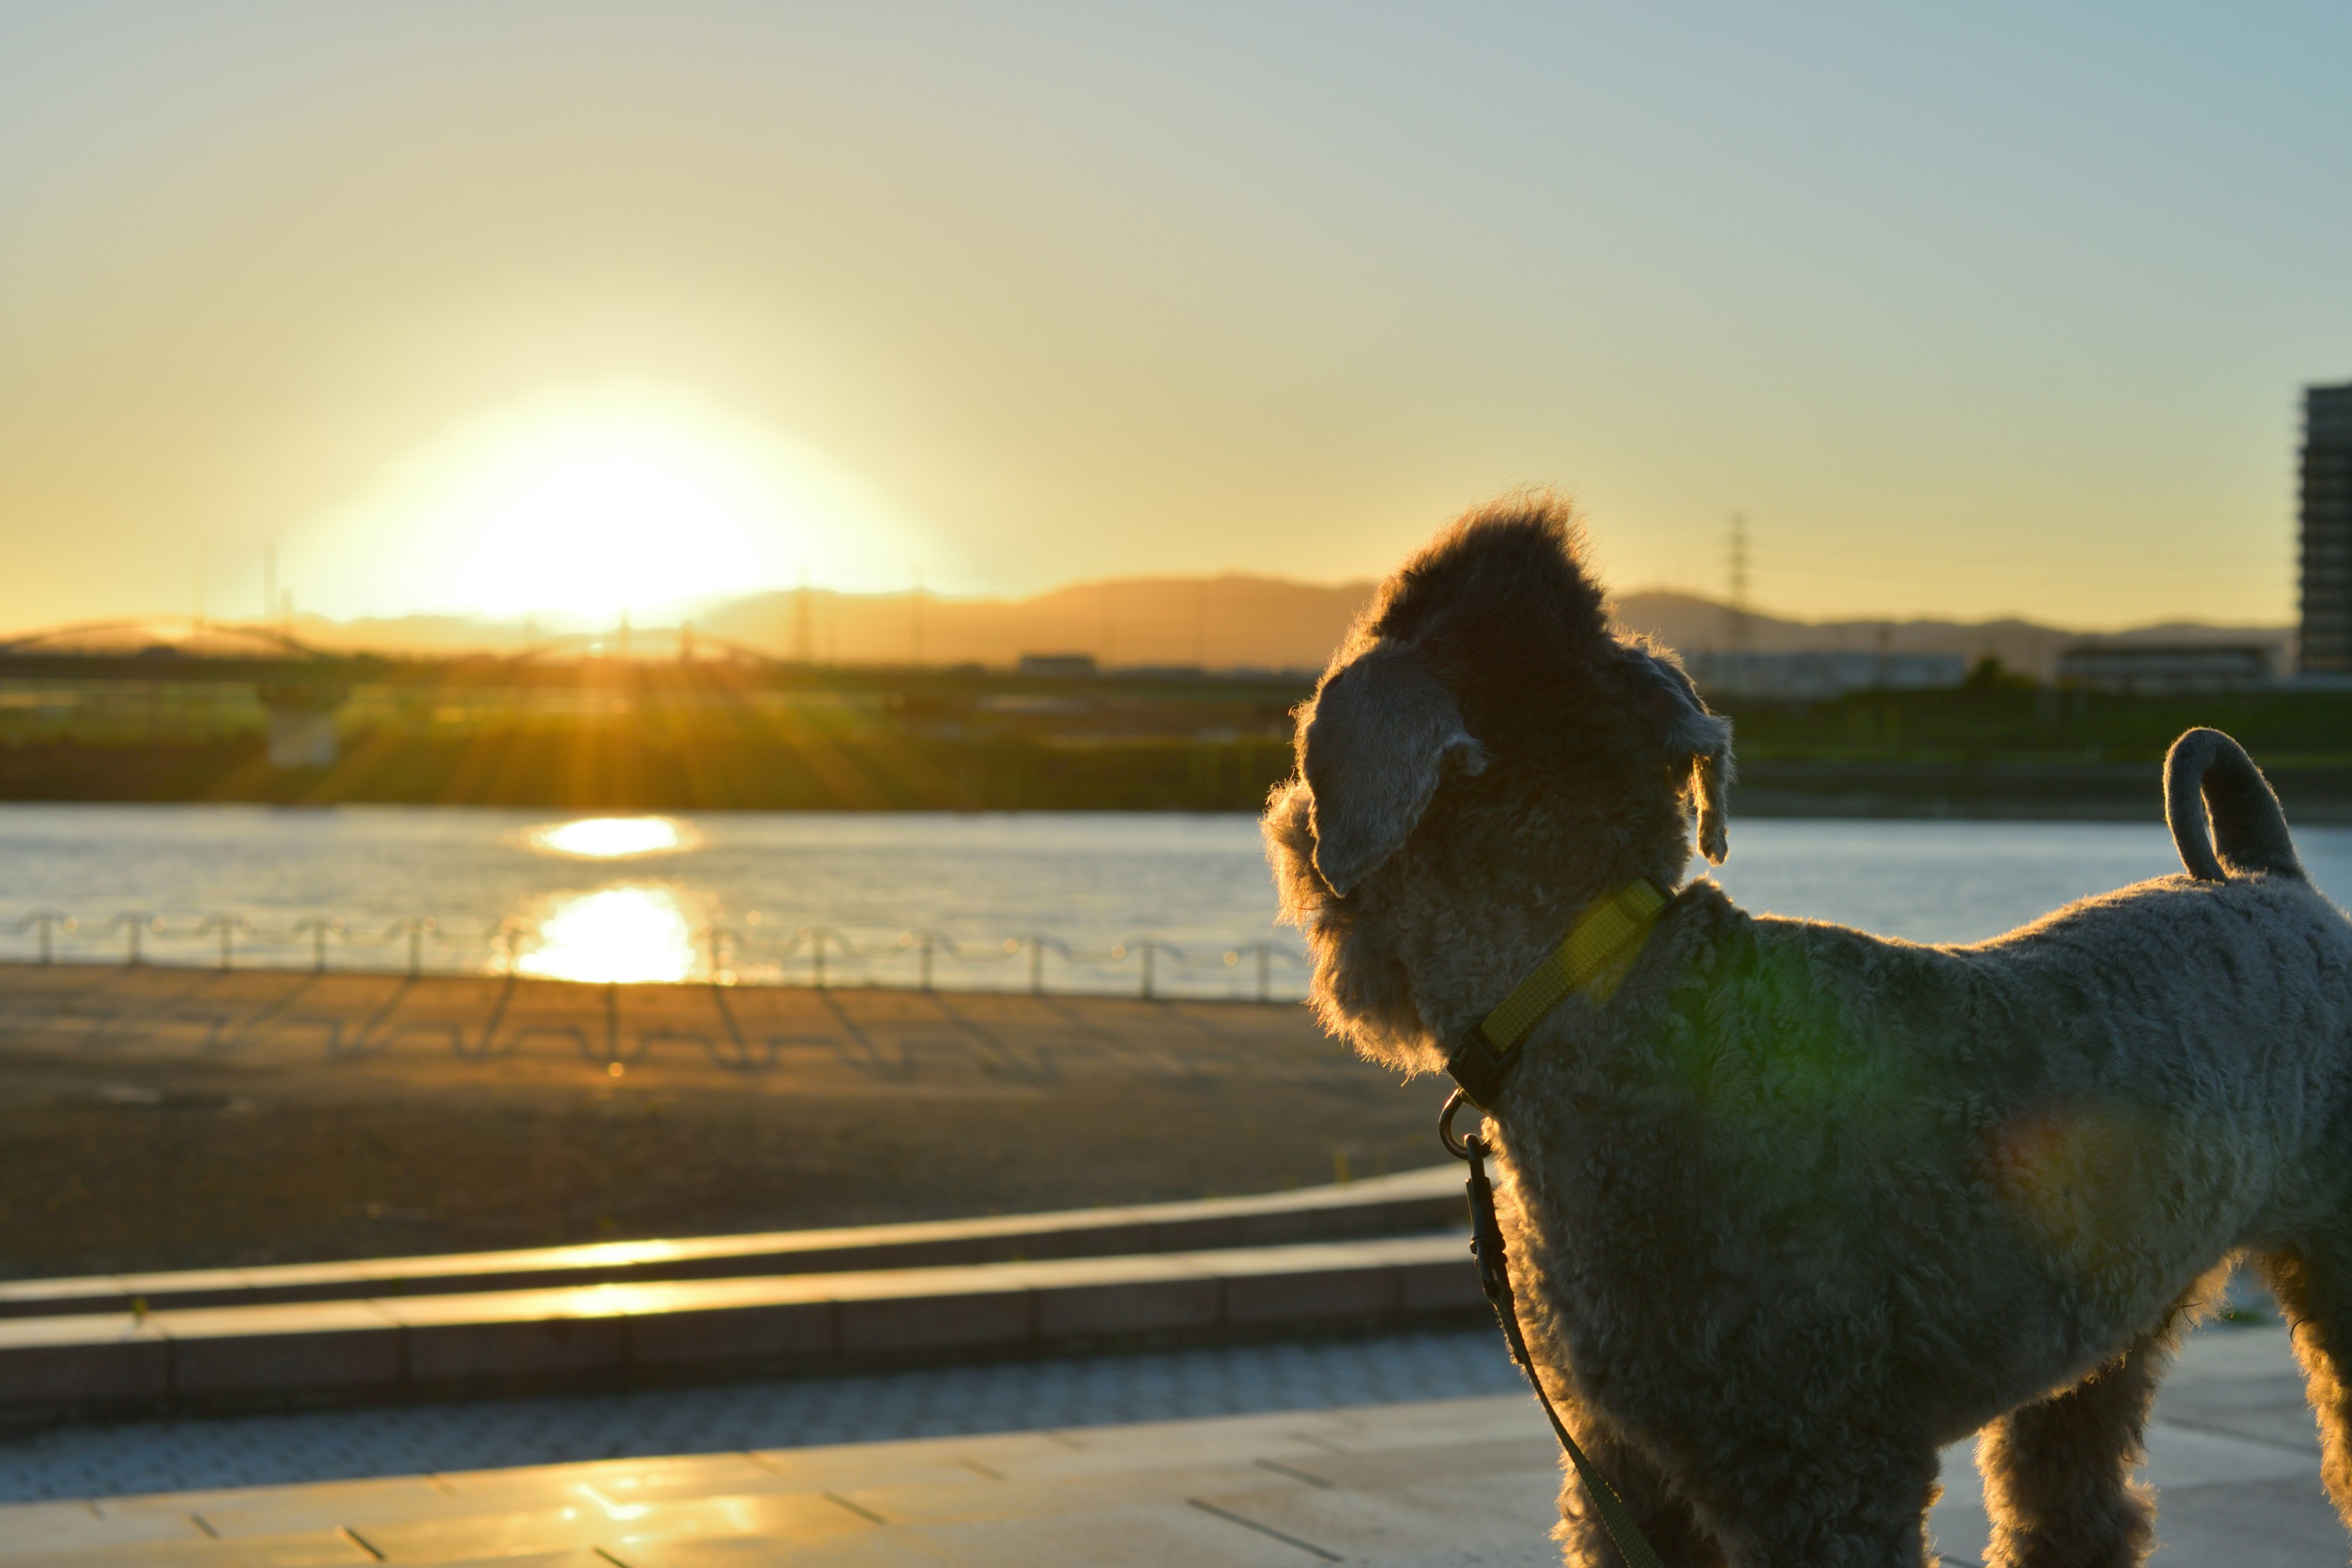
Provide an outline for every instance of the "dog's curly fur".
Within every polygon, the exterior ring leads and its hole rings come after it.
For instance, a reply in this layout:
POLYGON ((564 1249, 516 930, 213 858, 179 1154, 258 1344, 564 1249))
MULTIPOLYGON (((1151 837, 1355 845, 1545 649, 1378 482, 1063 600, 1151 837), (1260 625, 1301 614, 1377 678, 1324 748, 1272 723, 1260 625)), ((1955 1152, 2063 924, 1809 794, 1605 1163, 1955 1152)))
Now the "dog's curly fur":
MULTIPOLYGON (((1546 1385, 1669 1563, 1749 1568, 1916 1568, 1941 1446, 1975 1431, 2002 1568, 2097 1568, 2139 1563, 2151 1545, 2152 1500, 2128 1479, 2166 1354, 2233 1256, 2257 1259, 2293 1321, 2325 1438, 2329 1494, 2352 1518, 2352 925, 2304 879, 2270 790, 2227 737, 2196 731, 2175 750, 2168 789, 2176 833, 2191 871, 2084 900, 1990 942, 1930 947, 1740 910, 1709 880, 1682 888, 1611 1001, 1570 997, 1529 1035, 1495 1116, 1501 1209, 1525 1321, 1546 1385)), ((1299 715, 1299 775, 1274 794, 1264 826, 1286 911, 1309 936, 1320 1017, 1375 1060, 1422 1072, 1509 993, 1588 903, 1644 875, 1675 889, 1690 858, 1693 805, 1702 848, 1720 860, 1731 735, 1666 653, 1612 635, 1565 505, 1538 494, 1470 513, 1385 584, 1299 715)), ((1620 1562, 1571 1476, 1558 1533, 1570 1564, 1620 1562)))

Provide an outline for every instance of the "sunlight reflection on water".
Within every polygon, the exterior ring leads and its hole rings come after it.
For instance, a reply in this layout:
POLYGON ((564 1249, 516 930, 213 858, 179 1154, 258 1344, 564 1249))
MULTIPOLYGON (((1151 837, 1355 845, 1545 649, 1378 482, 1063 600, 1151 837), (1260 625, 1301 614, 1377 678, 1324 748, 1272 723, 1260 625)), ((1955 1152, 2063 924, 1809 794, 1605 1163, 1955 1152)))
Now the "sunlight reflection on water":
MULTIPOLYGON (((583 978, 707 979, 710 930, 722 928, 725 965, 750 984, 814 980, 818 952, 795 931, 825 927, 828 984, 918 984, 925 951, 942 988, 1025 989, 1034 934, 1099 954, 1125 945, 1124 961, 1083 963, 1049 951, 1042 973, 1049 988, 1134 994, 1141 979, 1135 943, 1147 935, 1178 945, 1189 963, 1160 953, 1156 984, 1171 992, 1244 998, 1255 993, 1256 963, 1221 962, 1223 953, 1268 939, 1295 952, 1297 933, 1274 926, 1275 897, 1252 817, 1112 813, 1009 815, 713 813, 580 818, 541 809, 75 805, 0 804, 0 962, 34 960, 40 938, 31 918, 47 910, 79 916, 79 930, 51 931, 60 962, 122 963, 128 939, 117 911, 150 911, 165 929, 142 928, 148 962, 213 964, 221 948, 214 916, 246 917, 234 944, 237 967, 401 969, 408 944, 382 933, 414 918, 438 921, 424 957, 429 968, 487 974, 517 969, 583 978), (541 843, 540 835, 591 823, 642 857, 584 857, 541 843), (306 921, 342 921, 318 952, 306 921)), ((1749 909, 1827 919, 1920 941, 1975 941, 2079 897, 2178 868, 2151 784, 2149 819, 2141 823, 1733 820, 1724 885, 1749 909)), ((2296 844, 2317 885, 2339 899, 2352 893, 2352 826, 2298 826, 2296 844)), ((1269 973, 1274 994, 1296 999, 1306 988, 1303 965, 1276 961, 1269 973)))
POLYGON ((693 848, 697 840, 691 830, 674 819, 661 816, 605 817, 583 818, 534 830, 530 836, 532 846, 550 852, 583 858, 615 858, 693 848))
POLYGON ((692 976, 698 962, 692 926, 684 909, 670 889, 656 886, 621 886, 560 899, 539 924, 533 941, 516 957, 516 971, 528 975, 578 982, 608 983, 681 982, 692 976))

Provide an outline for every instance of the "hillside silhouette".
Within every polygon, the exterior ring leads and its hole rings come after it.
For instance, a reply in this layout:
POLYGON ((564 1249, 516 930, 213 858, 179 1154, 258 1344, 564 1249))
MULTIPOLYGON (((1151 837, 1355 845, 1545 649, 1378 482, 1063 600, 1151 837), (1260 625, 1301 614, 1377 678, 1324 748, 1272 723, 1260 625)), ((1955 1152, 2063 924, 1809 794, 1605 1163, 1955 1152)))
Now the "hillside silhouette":
MULTIPOLYGON (((703 606, 692 620, 695 635, 745 646, 773 657, 824 664, 1007 667, 1030 654, 1084 654, 1104 666, 1312 671, 1321 668, 1375 586, 1368 581, 1324 586, 1235 573, 1209 577, 1157 576, 1083 582, 1024 598, 845 595, 820 589, 762 592, 703 606)), ((1971 660, 1990 655, 2013 670, 2047 679, 2054 673, 2059 651, 2089 634, 2016 618, 1969 622, 1937 619, 1807 621, 1750 611, 1735 637, 1729 607, 1706 596, 1666 589, 1624 595, 1612 607, 1619 624, 1688 653, 1741 646, 1759 650, 1834 649, 1958 653, 1971 660)), ((308 616, 293 629, 313 647, 398 653, 520 650, 541 637, 531 623, 435 616, 337 622, 308 616)), ((2283 650, 2287 628, 2169 622, 2104 635, 2117 641, 2252 641, 2283 650)), ((675 647, 675 628, 638 626, 631 646, 641 657, 675 647)))

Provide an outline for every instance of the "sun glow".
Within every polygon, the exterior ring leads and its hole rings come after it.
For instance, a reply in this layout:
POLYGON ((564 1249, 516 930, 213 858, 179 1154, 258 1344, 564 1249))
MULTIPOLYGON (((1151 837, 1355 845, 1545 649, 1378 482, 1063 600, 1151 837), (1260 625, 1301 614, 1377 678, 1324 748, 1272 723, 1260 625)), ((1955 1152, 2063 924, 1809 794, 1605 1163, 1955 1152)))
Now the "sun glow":
POLYGON ((519 954, 514 966, 520 974, 587 983, 676 983, 691 977, 698 957, 688 916, 671 891, 661 887, 623 886, 562 899, 540 926, 532 943, 519 954))
POLYGON ((509 617, 536 613, 579 625, 605 624, 625 614, 675 610, 702 597, 811 583, 850 591, 903 588, 913 562, 937 551, 871 487, 809 444, 689 390, 627 380, 570 385, 467 419, 395 467, 373 491, 305 538, 296 569, 315 587, 310 602, 334 614, 438 611, 509 617))
POLYGON ((600 859, 619 858, 693 848, 698 839, 692 830, 673 819, 658 816, 584 818, 535 829, 529 837, 532 845, 541 850, 574 858, 600 859))

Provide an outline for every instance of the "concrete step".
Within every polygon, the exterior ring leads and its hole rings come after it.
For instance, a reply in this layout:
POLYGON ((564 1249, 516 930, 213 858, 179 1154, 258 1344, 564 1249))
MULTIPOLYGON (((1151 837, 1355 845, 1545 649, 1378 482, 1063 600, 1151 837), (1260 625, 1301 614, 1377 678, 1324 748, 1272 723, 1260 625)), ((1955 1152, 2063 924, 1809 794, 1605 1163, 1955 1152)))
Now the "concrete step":
POLYGON ((1340 1184, 1244 1197, 932 1222, 612 1243, 508 1251, 0 1282, 0 1319, 132 1312, 755 1276, 885 1269, 1303 1243, 1414 1234, 1466 1223, 1461 1168, 1451 1164, 1340 1184))
POLYGON ((0 1321, 0 1415, 16 1424, 75 1417, 346 1404, 628 1387, 726 1377, 849 1371, 885 1366, 1475 1321, 1485 1311, 1464 1232, 1417 1237, 961 1265, 823 1272, 26 1317, 0 1321))

